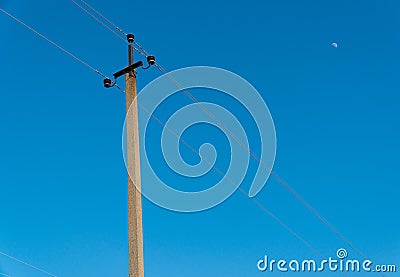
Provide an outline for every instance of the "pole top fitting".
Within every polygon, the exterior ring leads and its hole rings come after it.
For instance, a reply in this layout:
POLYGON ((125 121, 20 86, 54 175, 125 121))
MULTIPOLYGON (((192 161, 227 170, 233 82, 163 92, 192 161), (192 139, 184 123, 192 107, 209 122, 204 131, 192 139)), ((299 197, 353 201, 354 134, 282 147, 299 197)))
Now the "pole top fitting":
POLYGON ((103 82, 104 83, 104 87, 106 88, 110 88, 111 86, 112 81, 108 78, 105 78, 103 82))
POLYGON ((149 65, 154 65, 155 63, 155 57, 151 55, 147 56, 146 58, 149 65))
POLYGON ((134 35, 132 34, 127 34, 127 39, 129 43, 133 43, 134 41, 134 35))

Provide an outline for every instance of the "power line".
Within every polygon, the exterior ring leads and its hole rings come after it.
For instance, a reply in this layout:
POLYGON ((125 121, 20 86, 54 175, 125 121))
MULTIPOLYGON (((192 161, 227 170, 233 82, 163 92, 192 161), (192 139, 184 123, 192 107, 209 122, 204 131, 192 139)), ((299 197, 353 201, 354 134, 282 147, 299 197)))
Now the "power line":
MULTIPOLYGON (((248 147, 246 150, 250 153, 253 159, 263 165, 266 170, 271 170, 271 173, 278 181, 282 185, 299 201, 309 210, 325 225, 332 231, 350 247, 361 256, 365 259, 365 255, 351 244, 349 240, 348 240, 314 208, 306 201, 288 184, 273 171, 265 166, 262 160, 257 157, 248 147)), ((29 26, 2 9, 0 10, 14 20, 30 30, 67 54, 96 73, 105 78, 109 78, 99 71, 60 46, 52 41, 29 26)), ((95 16, 78 4, 73 0, 69 0, 72 2, 108 30, 125 42, 125 40, 114 31, 95 16)), ((106 17, 84 1, 79 0, 101 17, 123 34, 127 34, 123 30, 106 18, 106 17)), ((134 43, 139 48, 134 49, 144 56, 147 56, 147 52, 140 44, 135 41, 134 43)), ((224 129, 222 123, 218 121, 218 119, 204 107, 201 109, 208 114, 213 119, 224 129)), ((189 98, 200 106, 202 106, 196 98, 186 90, 183 90, 189 98)), ((242 147, 243 144, 230 130, 225 128, 225 129, 242 147)), ((167 71, 156 61, 156 66, 164 75, 167 71)), ((171 76, 168 77, 180 88, 181 88, 180 84, 171 76)), ((117 84, 116 86, 120 91, 125 92, 117 84)))
POLYGON ((128 44, 128 43, 124 37, 122 37, 115 31, 105 24, 95 16, 90 13, 90 12, 80 5, 75 1, 74 0, 70 0, 71 2, 95 20, 105 28, 107 29, 114 34, 114 35, 125 43, 128 44))
MULTIPOLYGON (((239 186, 236 185, 234 181, 230 178, 225 175, 222 171, 211 162, 204 157, 192 146, 185 140, 176 133, 170 128, 160 119, 143 106, 142 104, 138 103, 138 106, 145 111, 149 116, 155 120, 163 127, 174 136, 181 142, 191 151, 198 156, 207 163, 224 179, 225 179, 234 186, 237 186, 239 190, 245 197, 249 199, 262 210, 262 211, 273 219, 287 231, 302 243, 313 252, 320 257, 324 258, 323 254, 314 247, 307 241, 285 223, 278 217, 268 209, 264 205, 254 198, 249 198, 245 190, 239 186)), ((343 276, 346 276, 341 272, 339 273, 343 276)), ((384 274, 380 273, 382 276, 384 274)))
MULTIPOLYGON (((95 8, 83 0, 78 0, 86 6, 101 18, 109 24, 114 27, 114 29, 118 31, 126 38, 127 34, 124 30, 114 23, 108 18, 103 14, 95 8)), ((133 43, 138 47, 136 48, 135 46, 135 50, 145 57, 149 56, 147 52, 138 42, 134 41, 133 43)), ((84 11, 93 18, 104 27, 114 33, 116 32, 113 30, 105 24, 97 17, 91 13, 86 10, 84 11)), ((76 4, 74 0, 69 0, 75 3, 76 4)), ((80 7, 81 9, 83 8, 78 5, 76 6, 80 7)))
POLYGON ((271 171, 271 173, 278 182, 287 190, 301 203, 310 211, 325 225, 344 242, 361 257, 365 259, 367 259, 367 257, 358 249, 340 232, 324 217, 307 201, 298 193, 285 181, 277 174, 273 171, 271 171))
POLYGON ((117 30, 125 37, 127 36, 127 33, 123 31, 120 27, 115 24, 101 13, 96 9, 92 6, 90 5, 86 2, 82 0, 78 0, 81 2, 94 12, 104 20, 111 25, 117 30))
MULTIPOLYGON (((229 133, 236 142, 246 151, 251 155, 252 159, 259 163, 265 170, 270 171, 272 176, 277 180, 279 184, 292 194, 297 200, 313 214, 330 230, 336 235, 362 258, 367 259, 365 254, 364 254, 357 248, 339 231, 325 218, 308 202, 298 193, 286 182, 274 171, 265 164, 251 149, 241 142, 239 138, 232 132, 220 121, 203 105, 199 102, 195 96, 185 89, 184 90, 182 86, 171 74, 167 74, 167 76, 172 82, 176 84, 179 89, 183 91, 185 95, 189 98, 196 104, 219 126, 225 131, 229 133)), ((165 74, 168 72, 156 61, 156 66, 160 71, 161 73, 165 74)), ((254 198, 247 197, 253 201, 254 198)), ((385 276, 381 273, 378 273, 382 276, 385 276)))
POLYGON ((141 55, 147 57, 148 55, 147 51, 135 40, 134 43, 140 50, 141 51, 138 51, 141 55))
MULTIPOLYGON (((107 79, 107 76, 102 73, 98 70, 91 66, 74 55, 45 36, 23 22, 15 17, 4 10, 0 9, 4 13, 11 18, 28 29, 47 41, 48 42, 73 58, 101 76, 107 79)), ((253 200, 262 210, 270 216, 288 231, 293 235, 314 252, 321 256, 321 253, 319 252, 293 230, 266 208, 262 204, 257 201, 253 200)), ((24 264, 34 269, 38 270, 51 276, 56 276, 44 270, 2 252, 0 254, 14 260, 24 264)), ((195 153, 200 156, 200 155, 192 146, 182 139, 175 133, 165 125, 162 121, 157 118, 152 114, 151 116, 154 118, 185 144, 189 149, 195 153)), ((213 165, 214 170, 215 170, 224 178, 228 180, 232 185, 236 184, 229 178, 220 170, 213 165)), ((246 194, 242 189, 241 191, 245 196, 246 194)), ((142 106, 140 107, 145 110, 147 110, 142 106)), ((77 3, 75 1, 71 0, 72 2, 77 3)), ((158 67, 162 68, 159 64, 158 67)), ((120 90, 122 89, 117 86, 120 90)), ((210 163, 209 161, 206 162, 210 163)))
POLYGON ((44 39, 48 42, 62 51, 71 57, 85 66, 96 73, 105 78, 106 76, 99 71, 71 53, 48 38, 34 29, 23 22, 6 11, 2 9, 0 9, 1 13, 2 12, 23 26, 37 35, 44 39))
MULTIPOLYGON (((255 199, 250 199, 267 214, 271 217, 294 236, 314 252, 321 256, 323 255, 313 247, 305 240, 294 231, 276 216, 255 199)), ((92 6, 83 0, 79 0, 95 13, 121 33, 126 36, 126 33, 119 27, 92 6)), ((69 0, 81 9, 88 15, 97 21, 101 25, 121 39, 122 37, 119 35, 97 17, 88 11, 78 4, 73 0, 69 0)), ((166 128, 176 137, 184 143, 189 149, 195 153, 200 156, 200 154, 189 144, 183 140, 175 133, 170 129, 159 119, 153 114, 150 114, 150 116, 166 128)), ((134 41, 134 44, 138 47, 134 49, 142 55, 146 57, 149 56, 147 52, 138 42, 134 41)), ((232 180, 224 175, 221 170, 217 168, 209 162, 208 162, 222 177, 228 180, 231 184, 235 185, 232 180)), ((155 65, 161 72, 166 73, 165 69, 156 61, 155 65)), ((184 90, 187 96, 191 98, 195 102, 199 103, 188 91, 184 90)), ((246 197, 247 195, 243 189, 239 189, 246 197)), ((140 107, 148 112, 143 106, 139 104, 140 107)), ((179 83, 175 80, 175 81, 179 88, 179 83)))
MULTIPOLYGON (((73 0, 69 0, 72 2, 78 7, 91 17, 102 26, 122 40, 126 43, 125 37, 127 36, 127 33, 124 31, 118 26, 96 9, 85 1, 81 0, 78 0, 82 3, 96 14, 97 15, 95 15, 80 5, 75 1, 73 0), (114 28, 114 30, 107 25, 100 19, 104 19, 103 20, 114 28), (115 30, 117 30, 120 34, 119 35, 115 30)), ((148 55, 147 51, 138 43, 135 40, 133 43, 137 46, 133 48, 138 52, 138 53, 145 57, 149 56, 148 55)))
POLYGON ((10 255, 3 252, 0 252, 0 255, 2 255, 15 261, 25 265, 31 268, 46 274, 50 276, 57 277, 57 276, 51 273, 50 273, 45 270, 38 267, 34 266, 33 265, 29 263, 14 257, 10 255))
MULTIPOLYGON (((180 141, 191 151, 202 159, 212 167, 222 178, 226 180, 234 186, 237 186, 234 181, 225 174, 211 162, 205 158, 192 146, 190 144, 171 129, 160 119, 138 102, 139 107, 141 108, 162 126, 180 141)), ((250 198, 250 200, 258 206, 262 211, 268 215, 273 219, 302 243, 313 252, 322 257, 324 256, 315 248, 297 233, 287 225, 258 201, 255 199, 250 198)), ((247 197, 247 193, 243 189, 239 187, 239 191, 247 197)))
MULTIPOLYGON (((276 173, 272 169, 267 167, 263 161, 249 148, 243 144, 237 136, 227 128, 206 108, 189 92, 187 90, 183 89, 179 82, 175 78, 169 74, 168 78, 177 85, 177 87, 183 91, 187 97, 189 97, 194 103, 198 104, 201 109, 223 129, 228 132, 241 147, 251 155, 252 159, 259 163, 262 167, 268 171, 271 171, 271 174, 278 182, 281 185, 287 190, 303 205, 313 214, 326 226, 334 233, 344 242, 359 255, 363 258, 366 256, 359 250, 340 232, 326 219, 309 203, 276 173)), ((113 26, 123 34, 127 34, 124 31, 105 16, 93 7, 84 1, 79 0, 87 6, 102 18, 106 21, 113 26)), ((148 56, 146 50, 138 43, 135 40, 134 42, 138 49, 134 49, 144 56, 148 56)), ((168 72, 162 67, 158 61, 156 61, 155 65, 163 75, 168 72)), ((100 22, 98 18, 96 18, 96 21, 100 22)), ((104 22, 100 24, 104 26, 104 22)))
MULTIPOLYGON (((97 74, 104 78, 108 78, 105 74, 100 71, 87 63, 56 43, 51 40, 47 37, 36 30, 19 19, 14 16, 3 9, 0 9, 0 11, 15 21, 40 37, 66 54, 86 67, 97 74)), ((116 86, 120 91, 124 92, 124 90, 120 88, 120 87, 116 85, 116 86)))
MULTIPOLYGON (((113 34, 119 39, 123 41, 124 43, 128 44, 127 40, 126 39, 127 33, 125 32, 119 27, 107 18, 101 13, 92 6, 90 5, 86 2, 82 0, 78 0, 82 3, 100 17, 100 18, 95 15, 80 5, 74 0, 70 0, 71 2, 101 25, 101 26, 105 28, 113 34), (101 19, 105 20, 107 23, 114 27, 114 30, 101 20, 101 19), (114 31, 117 30, 118 32, 114 31)), ((138 43, 134 42, 134 43, 137 47, 133 46, 133 47, 137 52, 143 56, 148 56, 145 50, 138 43)))

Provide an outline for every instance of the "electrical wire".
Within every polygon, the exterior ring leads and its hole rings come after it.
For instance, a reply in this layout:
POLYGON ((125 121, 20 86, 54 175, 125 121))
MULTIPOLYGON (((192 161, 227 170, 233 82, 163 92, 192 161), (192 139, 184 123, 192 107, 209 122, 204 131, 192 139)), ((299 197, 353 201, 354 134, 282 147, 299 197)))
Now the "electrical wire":
MULTIPOLYGON (((78 0, 90 9, 96 14, 109 24, 112 26, 124 36, 124 39, 127 35, 127 33, 105 16, 99 11, 85 1, 83 0, 78 0)), ((134 41, 133 43, 138 47, 134 49, 142 55, 146 57, 149 56, 147 52, 138 42, 134 41)), ((111 29, 99 19, 99 18, 87 11, 86 11, 88 14, 103 26, 109 30, 111 29)), ((76 2, 73 0, 69 0, 74 2, 76 2)))
MULTIPOLYGON (((90 9, 108 23, 116 29, 116 30, 120 32, 118 33, 106 24, 98 17, 80 5, 74 0, 70 0, 73 4, 83 11, 97 22, 103 27, 105 28, 112 33, 119 39, 123 41, 124 43, 129 44, 129 43, 126 38, 127 34, 120 28, 108 19, 101 13, 93 7, 86 2, 82 0, 78 0, 90 9), (122 34, 123 36, 119 35, 122 34)), ((138 46, 137 47, 133 46, 134 50, 138 52, 140 54, 145 57, 147 57, 147 54, 143 51, 144 49, 138 44, 134 42, 134 44, 138 46)))
MULTIPOLYGON (((122 36, 106 24, 99 18, 73 0, 70 0, 72 3, 92 18, 102 26, 112 33, 119 39, 123 41, 124 43, 129 44, 129 43, 126 38, 126 33, 120 28, 109 20, 101 13, 86 2, 82 0, 78 0, 81 2, 98 15, 104 20, 108 23, 112 25, 116 30, 120 32, 123 36, 122 36)), ((133 46, 134 50, 135 50, 143 56, 147 57, 147 55, 144 50, 138 43, 134 42, 134 44, 138 46, 137 47, 133 46)))
POLYGON ((147 51, 135 40, 134 43, 137 47, 137 48, 141 50, 138 52, 142 54, 140 55, 147 57, 148 55, 147 51))
MULTIPOLYGON (((26 28, 40 37, 60 50, 77 61, 82 64, 86 67, 104 78, 108 78, 107 76, 98 70, 82 60, 51 40, 28 25, 3 9, 0 8, 0 11, 12 19, 26 28)), ((41 268, 35 266, 27 262, 0 251, 0 255, 4 256, 15 261, 25 265, 33 269, 41 272, 46 274, 50 276, 57 277, 57 276, 41 268)), ((115 85, 121 92, 125 93, 125 91, 116 84, 115 85)), ((7 276, 6 274, 0 273, 0 275, 7 276)))
POLYGON ((31 268, 46 274, 50 276, 57 277, 57 276, 49 272, 38 267, 34 266, 33 265, 29 263, 14 257, 10 255, 3 252, 0 252, 0 255, 2 255, 15 261, 25 265, 31 268))
MULTIPOLYGON (((271 171, 271 173, 278 181, 286 189, 311 212, 325 225, 350 247, 359 255, 365 258, 365 255, 351 244, 349 240, 347 239, 314 208, 303 198, 288 184, 273 171, 266 166, 261 159, 257 157, 248 147, 247 150, 254 160, 261 164, 266 170, 271 171)), ((16 21, 41 37, 73 58, 101 76, 105 78, 109 78, 99 71, 80 59, 35 30, 13 16, 2 9, 0 11, 4 13, 16 21)), ((78 7, 104 27, 126 43, 125 39, 124 39, 108 26, 105 24, 98 18, 92 14, 73 0, 69 0, 72 2, 78 7)), ((229 129, 225 128, 217 118, 204 107, 201 107, 204 112, 211 118, 215 120, 218 125, 235 139, 239 145, 246 147, 229 129)), ((110 24, 117 30, 124 35, 127 35, 122 29, 113 23, 101 13, 86 2, 82 0, 79 0, 94 12, 110 24)), ((148 56, 146 50, 138 43, 134 40, 134 44, 138 47, 133 48, 143 56, 148 56)), ((186 90, 182 91, 194 102, 201 106, 201 103, 191 94, 186 90)), ((164 74, 168 72, 156 61, 155 66, 164 74)), ((167 76, 181 89, 182 87, 176 79, 169 75, 167 76)), ((252 198, 249 198, 261 208, 262 206, 259 202, 252 198)), ((126 92, 116 84, 117 88, 124 93, 126 92)), ((272 217, 276 220, 277 218, 272 217)))
POLYGON ((310 211, 326 226, 335 234, 346 244, 361 257, 366 260, 367 258, 365 254, 364 254, 357 248, 339 231, 324 217, 307 201, 298 193, 284 180, 276 173, 273 171, 271 171, 271 175, 288 191, 301 203, 310 211))
POLYGON ((111 25, 125 37, 127 36, 127 33, 125 32, 119 27, 106 17, 92 6, 90 5, 86 2, 82 0, 78 0, 81 2, 94 12, 104 20, 111 25))
MULTIPOLYGON (((226 180, 235 187, 239 187, 239 191, 247 197, 247 193, 241 188, 230 178, 225 174, 211 162, 202 156, 197 150, 181 137, 171 129, 160 119, 143 106, 142 104, 138 103, 138 106, 143 110, 155 120, 169 132, 187 147, 191 151, 198 156, 212 167, 222 178, 226 180)), ((308 248, 313 252, 317 254, 318 256, 323 257, 322 253, 321 253, 308 242, 276 216, 257 200, 253 198, 250 198, 252 202, 256 204, 263 211, 273 219, 280 225, 301 242, 308 248)))
MULTIPOLYGON (((179 82, 175 78, 169 74, 168 78, 177 85, 178 88, 182 90, 186 96, 190 98, 194 103, 198 104, 200 108, 224 130, 229 133, 240 146, 251 155, 252 159, 259 163, 262 167, 268 171, 270 171, 272 176, 303 205, 307 209, 313 214, 326 226, 334 233, 345 243, 360 256, 363 258, 367 257, 358 249, 340 232, 325 218, 308 202, 275 172, 270 168, 268 168, 262 160, 252 151, 239 140, 236 135, 227 128, 209 111, 189 92, 187 90, 183 89, 179 82)), ((105 16, 93 7, 83 0, 79 0, 83 3, 112 26, 123 34, 126 35, 124 31, 105 16)), ((142 55, 146 57, 148 56, 147 52, 138 42, 134 41, 134 44, 138 47, 134 50, 138 51, 142 55)), ((158 61, 156 60, 155 65, 161 73, 165 74, 167 71, 162 67, 158 61)), ((100 21, 97 17, 95 21, 100 21)), ((254 198, 249 198, 252 200, 254 198)), ((104 26, 103 24, 100 25, 104 26)))
POLYGON ((125 90, 122 89, 119 85, 115 83, 114 86, 123 93, 125 94, 125 90))
MULTIPOLYGON (((239 186, 236 185, 234 181, 225 174, 211 162, 204 157, 192 146, 190 144, 171 129, 160 119, 143 106, 142 104, 138 103, 138 106, 143 110, 155 120, 164 128, 169 132, 187 147, 191 151, 204 161, 210 165, 212 169, 218 173, 223 179, 225 179, 234 186, 237 187, 240 192, 248 199, 249 199, 262 210, 262 211, 273 219, 287 231, 302 243, 309 249, 320 257, 324 258, 323 254, 314 247, 307 241, 291 228, 286 224, 278 217, 274 214, 261 203, 254 198, 249 198, 245 190, 239 186)), ((340 272, 341 275, 344 276, 343 272, 340 272)))
MULTIPOLYGON (((73 58, 87 67, 100 75, 105 78, 109 78, 102 73, 98 70, 91 66, 60 46, 49 39, 34 29, 12 15, 0 8, 0 10, 4 13, 28 29, 44 39, 73 58)), ((293 230, 266 208, 257 201, 255 203, 263 208, 263 211, 269 215, 288 231, 314 252, 321 256, 322 254, 320 253, 305 240, 293 230)), ((33 268, 39 270, 52 276, 56 276, 41 269, 33 266, 23 261, 17 259, 11 256, 4 253, 0 252, 0 254, 15 260, 33 268)), ((231 184, 235 185, 232 180, 224 175, 221 170, 220 170, 213 165, 214 169, 224 178, 228 180, 231 184)), ((198 155, 201 155, 197 151, 181 138, 180 139, 182 142, 198 155)), ((165 127, 165 124, 153 114, 150 115, 157 120, 161 124, 165 127)), ((179 139, 179 136, 166 126, 166 128, 179 139)), ((115 86, 123 92, 125 92, 117 85, 115 86)), ((142 105, 141 108, 148 112, 142 105)), ((246 194, 242 189, 241 191, 246 195, 246 194)), ((159 64, 160 68, 162 68, 159 64)))
MULTIPOLYGON (((361 257, 364 259, 367 259, 366 255, 364 254, 357 248, 339 231, 325 218, 308 202, 274 171, 265 164, 250 148, 243 144, 237 136, 232 132, 220 121, 203 105, 189 92, 185 88, 184 90, 182 86, 171 74, 167 74, 168 78, 174 83, 175 83, 180 90, 189 98, 201 108, 214 122, 231 136, 241 147, 251 155, 252 159, 259 163, 265 170, 270 171, 272 176, 277 180, 279 184, 292 194, 295 198, 325 225, 330 230, 336 235, 346 244, 361 257)), ((156 61, 156 66, 160 71, 161 73, 166 74, 166 70, 156 61)), ((252 200, 255 199, 248 197, 252 200)))
POLYGON ((90 13, 90 12, 80 5, 75 1, 74 0, 70 0, 71 2, 95 20, 105 28, 109 30, 111 32, 118 38, 127 44, 128 44, 126 38, 122 37, 115 31, 105 24, 95 16, 90 13))
MULTIPOLYGON (((0 10, 4 13, 28 29, 44 39, 76 60, 103 77, 108 79, 108 77, 96 69, 80 59, 51 40, 23 22, 0 8, 0 10)), ((260 203, 254 199, 251 200, 260 207, 266 213, 276 221, 283 227, 315 253, 321 256, 323 255, 313 247, 305 240, 287 225, 271 212, 260 203)), ((104 24, 100 20, 74 1, 75 0, 69 0, 81 9, 87 14, 93 18, 103 26, 115 34, 117 33, 104 24)), ((177 136, 177 134, 167 127, 167 129, 180 139, 182 142, 198 155, 200 155, 197 151, 186 142, 177 136)), ((228 180, 231 184, 235 185, 232 180, 224 175, 221 170, 212 165, 215 170, 224 178, 228 180)), ((141 53, 147 56, 147 52, 138 43, 134 43, 142 50, 134 49, 141 53)), ((92 9, 104 19, 105 17, 84 1, 80 1, 92 9)), ((165 126, 162 121, 157 118, 152 114, 151 116, 157 120, 161 124, 165 126)), ((124 93, 126 92, 116 84, 115 85, 118 89, 124 93)), ((160 70, 165 71, 157 62, 156 65, 160 70)), ((244 190, 239 189, 245 196, 246 194, 244 190)), ((122 31, 125 34, 122 30, 115 25, 115 27, 122 31)), ((145 110, 147 110, 142 106, 140 107, 145 110)), ((106 20, 110 23, 112 21, 106 20)), ((117 36, 121 38, 118 34, 117 36)))
MULTIPOLYGON (((91 66, 60 46, 49 39, 34 29, 23 22, 2 9, 0 10, 4 13, 19 23, 47 41, 78 61, 103 77, 107 78, 107 76, 103 74, 99 71, 91 66)), ((288 231, 303 243, 314 252, 321 256, 323 255, 313 247, 299 235, 288 226, 271 212, 257 201, 257 205, 263 208, 264 213, 265 212, 275 220, 288 231)), ((0 252, 0 254, 24 264, 47 274, 51 276, 57 276, 34 266, 21 260, 15 258, 5 253, 0 252)), ((170 129, 166 127, 170 132, 184 143, 189 149, 198 155, 200 155, 197 151, 170 129)), ((214 170, 215 170, 224 178, 228 180, 231 184, 235 185, 233 181, 225 175, 217 168, 213 165, 214 170)), ((166 126, 163 122, 157 118, 152 114, 151 116, 157 120, 161 125, 166 126)), ((240 191, 246 195, 246 193, 242 190, 240 191)), ((122 90, 117 84, 116 87, 122 90)), ((140 107, 145 110, 147 110, 142 106, 140 107)), ((209 163, 211 162, 205 161, 209 163)))
MULTIPOLYGON (((36 30, 19 19, 14 16, 3 9, 0 9, 0 11, 18 23, 37 35, 46 41, 77 61, 92 71, 104 78, 108 78, 105 74, 100 71, 87 63, 56 43, 51 40, 47 37, 36 30)), ((120 91, 125 92, 125 91, 120 88, 120 87, 116 85, 116 86, 120 91)))
MULTIPOLYGON (((109 19, 102 13, 92 6, 85 1, 83 0, 78 0, 82 3, 96 14, 102 19, 112 26, 116 30, 120 32, 120 34, 122 34, 124 38, 127 36, 127 33, 109 19)), ((88 14, 98 22, 104 27, 114 33, 116 32, 99 19, 99 18, 88 11, 84 9, 84 11, 88 14)), ((134 49, 142 55, 142 56, 147 57, 148 55, 147 51, 137 42, 136 41, 132 42, 138 47, 134 49)), ((84 8, 78 5, 77 5, 75 1, 73 0, 69 0, 71 1, 75 4, 82 9, 84 8)))

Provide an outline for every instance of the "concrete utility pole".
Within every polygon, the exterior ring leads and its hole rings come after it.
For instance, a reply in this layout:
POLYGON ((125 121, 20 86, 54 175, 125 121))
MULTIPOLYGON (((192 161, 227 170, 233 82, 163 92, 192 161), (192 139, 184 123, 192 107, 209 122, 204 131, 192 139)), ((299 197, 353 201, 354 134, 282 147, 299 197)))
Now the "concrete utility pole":
MULTIPOLYGON (((128 170, 130 177, 128 174, 128 238, 129 260, 129 277, 144 277, 144 265, 143 242, 142 219, 142 203, 141 194, 138 188, 141 188, 140 164, 138 116, 138 107, 136 102, 132 105, 133 102, 137 95, 136 80, 136 72, 134 68, 133 71, 125 74, 126 88, 126 128, 127 158, 128 170), (129 108, 132 110, 128 113, 129 108)), ((132 44, 134 39, 133 35, 128 35, 128 46, 129 66, 133 65, 133 48, 132 44)))
POLYGON ((129 277, 144 277, 143 237, 142 224, 142 201, 141 197, 140 156, 138 116, 138 106, 136 101, 134 101, 137 95, 136 82, 136 68, 140 67, 146 69, 155 64, 155 57, 151 55, 146 55, 147 65, 145 68, 142 61, 134 62, 133 50, 134 34, 127 34, 128 46, 128 66, 121 70, 113 74, 115 80, 113 82, 108 78, 104 78, 104 87, 109 88, 114 86, 118 77, 125 76, 126 88, 126 139, 128 179, 128 240, 129 262, 129 277))

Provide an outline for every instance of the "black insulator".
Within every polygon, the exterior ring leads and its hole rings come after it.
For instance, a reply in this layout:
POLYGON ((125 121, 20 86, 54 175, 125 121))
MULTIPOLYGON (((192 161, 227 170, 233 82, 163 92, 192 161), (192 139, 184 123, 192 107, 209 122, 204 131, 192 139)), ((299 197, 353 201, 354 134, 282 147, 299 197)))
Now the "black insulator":
POLYGON ((134 35, 132 34, 127 34, 127 39, 129 43, 133 43, 134 41, 134 35))
POLYGON ((151 55, 146 57, 147 59, 148 64, 150 65, 154 65, 155 63, 155 57, 151 55))
POLYGON ((111 83, 112 83, 111 79, 107 78, 105 78, 103 82, 104 83, 104 87, 106 88, 110 88, 111 87, 111 83))

